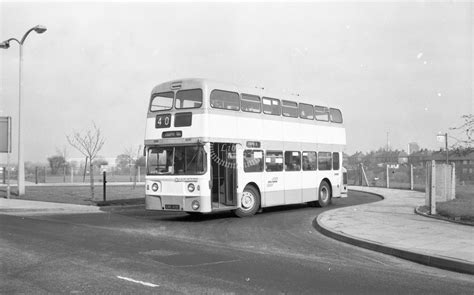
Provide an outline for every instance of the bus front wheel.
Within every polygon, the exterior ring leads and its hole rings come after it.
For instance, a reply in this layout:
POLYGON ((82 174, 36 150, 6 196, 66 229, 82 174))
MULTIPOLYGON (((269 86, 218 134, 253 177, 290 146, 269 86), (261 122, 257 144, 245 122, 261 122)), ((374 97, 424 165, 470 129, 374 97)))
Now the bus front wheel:
POLYGON ((239 217, 247 217, 256 214, 259 209, 260 205, 260 196, 257 190, 252 186, 246 186, 243 192, 242 193, 240 201, 240 207, 234 211, 235 215, 239 217))
POLYGON ((319 187, 318 199, 317 204, 320 207, 325 207, 331 203, 331 199, 332 195, 330 186, 326 181, 322 181, 319 187))

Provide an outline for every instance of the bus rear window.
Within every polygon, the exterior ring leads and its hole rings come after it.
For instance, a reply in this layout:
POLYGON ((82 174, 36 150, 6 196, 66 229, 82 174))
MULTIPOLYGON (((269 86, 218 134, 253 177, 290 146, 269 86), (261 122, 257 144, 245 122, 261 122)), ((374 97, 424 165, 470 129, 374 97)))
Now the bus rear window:
POLYGON ((316 106, 314 107, 315 115, 316 120, 321 121, 329 121, 329 112, 327 107, 320 106, 316 106))
POLYGON ((239 111, 240 107, 240 103, 239 94, 234 92, 225 91, 219 90, 214 90, 211 92, 210 99, 210 103, 211 107, 220 109, 233 110, 239 111))
POLYGON ((342 114, 340 110, 339 109, 331 108, 330 109, 330 118, 331 122, 340 123, 344 122, 343 121, 342 114))
POLYGON ((150 105, 150 111, 153 112, 164 110, 170 110, 172 107, 173 103, 174 93, 170 91, 171 92, 157 93, 153 94, 152 97, 150 105))
POLYGON ((182 90, 178 91, 176 95, 175 108, 178 109, 184 109, 197 108, 201 107, 202 103, 202 90, 200 89, 193 89, 189 90, 182 90))
POLYGON ((332 161, 333 165, 332 163, 333 170, 339 170, 340 166, 340 157, 338 152, 334 152, 333 154, 332 161))
POLYGON ((282 100, 282 112, 283 116, 297 118, 298 116, 298 105, 297 103, 292 101, 282 100))
POLYGON ((263 111, 265 114, 276 115, 281 115, 281 109, 280 100, 272 98, 265 97, 264 96, 262 100, 263 104, 263 111))
POLYGON ((242 94, 241 97, 241 107, 242 111, 249 112, 260 113, 261 111, 261 106, 260 97, 254 95, 242 94))

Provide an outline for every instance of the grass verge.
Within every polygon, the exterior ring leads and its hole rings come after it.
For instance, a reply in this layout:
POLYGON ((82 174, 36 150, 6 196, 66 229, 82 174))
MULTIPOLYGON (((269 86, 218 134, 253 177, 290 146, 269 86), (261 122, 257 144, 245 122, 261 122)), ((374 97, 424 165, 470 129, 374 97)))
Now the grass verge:
MULTIPOLYGON (((91 198, 91 191, 89 186, 69 186, 26 186, 25 196, 21 197, 18 197, 14 187, 12 191, 11 199, 17 199, 52 202, 86 205, 94 205, 103 201, 103 190, 101 186, 96 186, 94 189, 95 195, 93 201, 91 198)), ((119 204, 124 202, 118 202, 118 200, 143 199, 145 196, 144 187, 140 185, 134 188, 133 185, 125 186, 108 186, 106 192, 106 200, 113 204, 115 202, 119 204)), ((6 187, 0 187, 0 197, 6 197, 6 187)))

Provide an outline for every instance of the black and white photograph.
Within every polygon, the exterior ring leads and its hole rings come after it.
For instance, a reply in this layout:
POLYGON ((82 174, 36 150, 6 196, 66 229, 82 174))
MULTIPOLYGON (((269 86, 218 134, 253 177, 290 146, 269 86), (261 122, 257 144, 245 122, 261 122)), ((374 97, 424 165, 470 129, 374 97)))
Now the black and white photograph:
POLYGON ((470 1, 205 1, 26 1, 0 0, 0 294, 474 294, 474 4, 470 1))

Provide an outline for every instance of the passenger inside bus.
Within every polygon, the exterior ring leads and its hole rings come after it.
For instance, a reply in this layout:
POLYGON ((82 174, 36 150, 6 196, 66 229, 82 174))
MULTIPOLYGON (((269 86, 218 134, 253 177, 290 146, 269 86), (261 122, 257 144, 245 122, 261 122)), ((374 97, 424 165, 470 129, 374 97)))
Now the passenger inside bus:
POLYGON ((185 164, 184 161, 184 148, 175 148, 174 167, 174 169, 175 173, 180 174, 184 173, 185 164))

